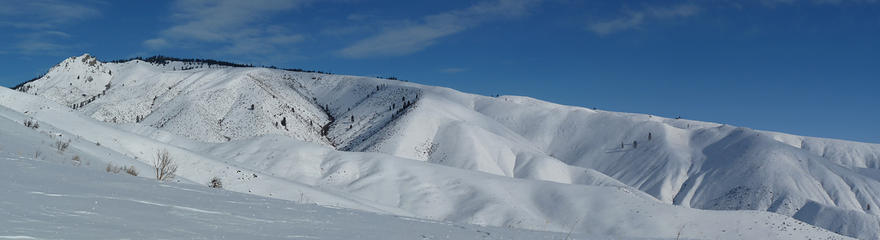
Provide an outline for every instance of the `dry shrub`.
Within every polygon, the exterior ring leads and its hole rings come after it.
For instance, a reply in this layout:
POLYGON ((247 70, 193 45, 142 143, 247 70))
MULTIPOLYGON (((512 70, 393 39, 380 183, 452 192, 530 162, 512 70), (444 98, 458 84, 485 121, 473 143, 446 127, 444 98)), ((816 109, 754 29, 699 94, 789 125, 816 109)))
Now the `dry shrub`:
POLYGON ((138 172, 137 171, 134 167, 135 166, 130 166, 126 167, 123 167, 124 172, 130 175, 134 176, 138 176, 138 172))
POLYGON ((118 166, 111 164, 113 163, 108 163, 108 164, 105 169, 106 171, 107 172, 117 174, 120 172, 121 172, 122 168, 118 166))
POLYGON ((53 146, 57 150, 62 153, 70 146, 70 142, 69 140, 65 142, 60 140, 54 143, 53 146))
POLYGON ((219 177, 213 177, 209 183, 209 187, 214 188, 222 188, 222 183, 219 177))
POLYGON ((175 164, 168 151, 163 149, 158 151, 153 166, 155 170, 156 175, 156 179, 160 181, 165 181, 174 178, 177 170, 177 165, 175 164))
POLYGON ((134 166, 118 166, 111 164, 113 163, 108 163, 108 164, 105 170, 110 173, 119 174, 117 173, 124 172, 133 176, 138 176, 138 172, 135 168, 134 166))

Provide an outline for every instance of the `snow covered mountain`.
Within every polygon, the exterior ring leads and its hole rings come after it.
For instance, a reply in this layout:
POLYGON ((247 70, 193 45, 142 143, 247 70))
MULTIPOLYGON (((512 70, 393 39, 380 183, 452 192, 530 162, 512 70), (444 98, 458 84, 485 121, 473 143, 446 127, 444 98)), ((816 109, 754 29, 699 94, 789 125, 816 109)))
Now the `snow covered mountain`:
POLYGON ((157 149, 168 149, 180 163, 179 178, 185 181, 204 185, 211 177, 222 177, 226 189, 275 198, 435 220, 561 232, 572 231, 603 236, 722 239, 836 237, 822 229, 861 239, 880 239, 880 145, 790 135, 719 124, 638 114, 619 113, 558 105, 525 97, 503 96, 495 98, 462 93, 455 90, 384 79, 215 64, 196 61, 133 61, 104 63, 88 55, 66 59, 42 77, 11 90, 0 90, 0 100, 5 118, 17 123, 32 118, 56 133, 75 139, 74 145, 95 144, 116 157, 109 160, 99 154, 89 157, 97 161, 121 161, 147 171, 157 149), (800 220, 821 228, 802 226, 800 220))

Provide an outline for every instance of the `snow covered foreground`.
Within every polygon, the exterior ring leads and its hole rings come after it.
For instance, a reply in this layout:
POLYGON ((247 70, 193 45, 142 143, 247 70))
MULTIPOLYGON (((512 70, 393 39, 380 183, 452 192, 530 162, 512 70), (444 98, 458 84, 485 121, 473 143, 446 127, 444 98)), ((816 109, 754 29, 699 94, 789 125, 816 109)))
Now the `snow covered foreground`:
POLYGON ((557 105, 523 97, 482 97, 448 89, 380 79, 256 68, 242 68, 179 62, 159 64, 136 61, 104 64, 87 55, 67 59, 43 77, 17 88, 23 93, 0 88, 0 113, 16 124, 31 118, 44 125, 37 131, 57 138, 43 144, 48 147, 52 141, 72 140, 72 149, 101 144, 97 149, 84 152, 82 158, 106 164, 131 165, 146 173, 156 151, 167 148, 180 164, 179 180, 202 185, 219 176, 228 190, 282 199, 434 220, 546 231, 587 233, 595 236, 724 239, 807 239, 842 238, 826 230, 864 239, 877 239, 880 228, 877 217, 879 145, 794 136, 717 124, 636 114, 616 113, 557 105), (707 211, 702 209, 759 211, 707 211))
MULTIPOLYGON (((99 161, 84 162, 80 167, 72 166, 71 160, 64 157, 86 149, 73 150, 68 154, 48 151, 37 159, 32 156, 33 151, 20 156, 16 151, 37 150, 42 144, 38 140, 52 140, 47 136, 23 131, 0 119, 0 135, 4 139, 0 143, 0 194, 0 239, 408 239, 562 239, 566 234, 486 227, 464 224, 442 223, 377 214, 360 211, 299 204, 292 202, 208 188, 200 185, 172 183, 161 184, 149 179, 109 174, 99 170, 88 170, 84 164, 97 165, 99 161)), ((572 239, 598 238, 572 233, 572 239)))

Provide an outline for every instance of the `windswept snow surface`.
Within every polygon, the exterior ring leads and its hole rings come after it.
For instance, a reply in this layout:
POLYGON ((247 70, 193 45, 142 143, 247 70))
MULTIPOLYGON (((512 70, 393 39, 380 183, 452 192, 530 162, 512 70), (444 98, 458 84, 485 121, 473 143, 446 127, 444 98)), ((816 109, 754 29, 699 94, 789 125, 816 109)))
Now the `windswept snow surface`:
POLYGON ((222 177, 230 190, 283 199, 444 221, 561 232, 572 231, 607 236, 674 238, 678 237, 720 239, 756 238, 818 238, 835 236, 789 217, 849 236, 865 239, 880 238, 877 204, 880 196, 880 145, 796 136, 711 123, 638 114, 619 113, 558 105, 525 97, 505 96, 494 98, 461 93, 454 90, 383 79, 286 71, 273 69, 224 67, 197 63, 171 62, 161 65, 136 60, 124 63, 101 63, 88 55, 67 59, 42 78, 22 86, 19 92, 0 90, 0 102, 16 122, 31 117, 83 142, 95 143, 146 168, 158 149, 168 149, 181 164, 180 180, 204 185, 213 176, 222 177), (702 210, 754 210, 758 211, 706 211, 702 210))

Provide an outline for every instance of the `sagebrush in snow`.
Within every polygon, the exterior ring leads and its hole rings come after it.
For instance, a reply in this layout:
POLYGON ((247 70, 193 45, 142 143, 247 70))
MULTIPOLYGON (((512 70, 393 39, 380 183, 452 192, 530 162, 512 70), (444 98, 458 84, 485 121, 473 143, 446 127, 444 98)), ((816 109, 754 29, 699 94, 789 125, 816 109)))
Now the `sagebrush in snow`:
POLYGON ((70 143, 70 141, 63 141, 59 140, 54 143, 53 146, 57 151, 62 153, 69 147, 70 143))
POLYGON ((125 172, 126 173, 133 176, 138 176, 138 172, 137 171, 134 167, 135 166, 127 166, 129 167, 124 167, 123 169, 125 172))
POLYGON ((108 164, 105 169, 106 172, 117 174, 121 172, 124 172, 130 175, 134 176, 138 176, 138 173, 134 166, 118 166, 111 164, 113 163, 108 163, 108 164))
POLYGON ((108 164, 105 169, 105 171, 109 173, 113 173, 115 174, 120 172, 121 170, 122 169, 118 166, 113 165, 112 163, 108 163, 108 164))
POLYGON ((37 121, 30 119, 24 121, 24 125, 29 128, 36 129, 40 128, 39 127, 39 123, 37 121))
POLYGON ((214 188, 222 188, 222 183, 219 177, 213 177, 209 183, 209 187, 214 188))

